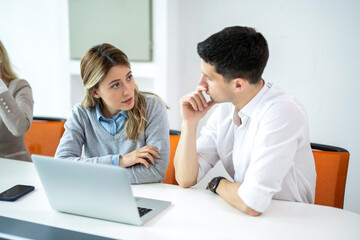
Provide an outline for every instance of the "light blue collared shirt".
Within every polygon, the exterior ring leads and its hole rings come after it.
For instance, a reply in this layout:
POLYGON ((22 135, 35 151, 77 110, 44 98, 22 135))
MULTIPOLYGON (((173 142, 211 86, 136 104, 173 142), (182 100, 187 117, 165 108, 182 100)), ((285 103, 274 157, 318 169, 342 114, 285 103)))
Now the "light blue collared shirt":
MULTIPOLYGON (((98 103, 96 106, 96 115, 97 119, 104 129, 113 136, 117 134, 120 130, 123 125, 124 125, 127 118, 127 111, 122 110, 112 118, 111 119, 105 118, 102 114, 98 103)), ((117 155, 113 155, 112 158, 112 164, 118 166, 119 166, 119 159, 120 155, 119 154, 117 155)))

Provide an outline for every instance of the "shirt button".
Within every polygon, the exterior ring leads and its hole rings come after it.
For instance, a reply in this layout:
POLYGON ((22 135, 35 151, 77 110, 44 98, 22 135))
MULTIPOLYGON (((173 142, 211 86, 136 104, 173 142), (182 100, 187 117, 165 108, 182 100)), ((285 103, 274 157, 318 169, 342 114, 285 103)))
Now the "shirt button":
POLYGON ((8 113, 12 112, 10 111, 12 110, 8 110, 8 113))
POLYGON ((6 105, 6 102, 3 102, 3 105, 6 105))
POLYGON ((3 101, 3 98, 0 98, 0 101, 3 101))
POLYGON ((5 109, 8 109, 8 106, 5 106, 5 109))

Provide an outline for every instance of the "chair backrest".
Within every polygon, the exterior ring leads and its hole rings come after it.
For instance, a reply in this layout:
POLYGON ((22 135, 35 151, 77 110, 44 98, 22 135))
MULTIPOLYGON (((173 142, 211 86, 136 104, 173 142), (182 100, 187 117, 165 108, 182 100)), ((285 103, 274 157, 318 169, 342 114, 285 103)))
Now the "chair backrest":
POLYGON ((175 174, 174 161, 174 157, 178 143, 180 136, 180 131, 170 130, 170 156, 168 168, 166 172, 164 181, 162 182, 164 183, 176 185, 178 185, 178 184, 175 178, 175 174))
POLYGON ((32 124, 28 130, 25 135, 25 144, 29 150, 30 154, 34 154, 50 156, 54 156, 59 143, 62 136, 65 130, 64 125, 66 120, 61 118, 39 117, 34 117, 32 124))
POLYGON ((312 148, 315 161, 316 171, 317 175, 315 195, 315 204, 335 207, 339 208, 343 208, 343 205, 345 188, 349 158, 350 155, 348 151, 342 148, 337 147, 333 146, 311 143, 312 148))

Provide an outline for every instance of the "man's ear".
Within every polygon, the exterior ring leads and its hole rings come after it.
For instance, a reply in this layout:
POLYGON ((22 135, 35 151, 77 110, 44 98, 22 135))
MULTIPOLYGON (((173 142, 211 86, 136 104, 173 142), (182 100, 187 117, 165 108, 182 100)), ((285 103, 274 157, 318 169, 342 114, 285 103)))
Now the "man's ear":
POLYGON ((247 81, 245 79, 241 78, 235 78, 234 81, 235 86, 233 87, 235 87, 235 91, 237 92, 241 92, 245 89, 247 85, 247 81))

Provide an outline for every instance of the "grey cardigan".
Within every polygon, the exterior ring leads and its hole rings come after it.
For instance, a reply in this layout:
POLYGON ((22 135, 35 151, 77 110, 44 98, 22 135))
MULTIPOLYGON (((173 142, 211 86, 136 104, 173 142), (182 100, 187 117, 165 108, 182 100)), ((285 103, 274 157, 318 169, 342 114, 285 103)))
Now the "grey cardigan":
POLYGON ((161 158, 155 160, 155 164, 150 164, 149 170, 142 164, 137 164, 127 168, 131 183, 137 183, 160 182, 164 180, 166 171, 168 166, 170 150, 169 139, 169 126, 166 105, 159 97, 152 95, 145 95, 147 108, 147 120, 145 133, 140 134, 136 142, 126 139, 124 125, 114 137, 105 130, 96 118, 96 112, 95 107, 89 109, 83 108, 78 104, 74 107, 71 115, 65 124, 65 132, 61 139, 55 155, 55 157, 62 158, 67 158, 76 161, 80 161, 105 164, 112 164, 111 156, 117 154, 124 155, 142 147, 147 145, 156 147, 161 158), (82 156, 82 148, 84 148, 84 156, 82 156))
POLYGON ((31 88, 27 81, 20 79, 11 80, 10 82, 8 90, 0 94, 0 157, 28 161, 32 161, 28 150, 25 145, 25 139, 24 135, 31 125, 33 116, 33 105, 34 103, 31 88))

